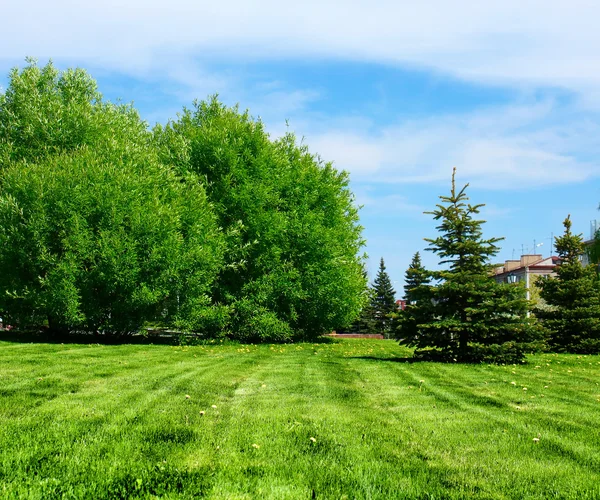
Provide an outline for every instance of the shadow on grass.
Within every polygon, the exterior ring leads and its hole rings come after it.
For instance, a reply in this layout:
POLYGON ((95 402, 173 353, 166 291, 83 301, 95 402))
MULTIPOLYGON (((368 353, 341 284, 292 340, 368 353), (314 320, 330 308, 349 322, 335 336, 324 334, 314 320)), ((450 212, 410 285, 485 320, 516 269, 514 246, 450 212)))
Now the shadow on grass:
POLYGON ((387 362, 400 363, 418 363, 431 361, 412 357, 388 357, 366 356, 356 356, 351 359, 359 359, 371 361, 387 362))
POLYGON ((134 344, 147 344, 178 345, 182 344, 181 338, 177 335, 168 335, 164 334, 154 335, 145 335, 139 334, 116 336, 118 335, 108 335, 88 333, 80 333, 58 334, 45 331, 26 331, 13 330, 9 331, 0 331, 0 341, 6 341, 18 343, 39 343, 62 344, 107 344, 111 345, 134 344))
MULTIPOLYGON (((81 344, 132 345, 209 345, 244 344, 254 344, 261 343, 252 340, 242 341, 224 338, 207 338, 191 334, 180 334, 176 332, 152 331, 147 334, 139 333, 128 335, 121 335, 99 334, 83 332, 69 333, 54 333, 47 330, 15 330, 0 330, 0 341, 7 341, 17 343, 81 344)), ((333 344, 340 342, 330 337, 321 336, 315 339, 296 339, 291 343, 333 344)), ((288 344, 291 342, 265 342, 265 344, 288 344)))

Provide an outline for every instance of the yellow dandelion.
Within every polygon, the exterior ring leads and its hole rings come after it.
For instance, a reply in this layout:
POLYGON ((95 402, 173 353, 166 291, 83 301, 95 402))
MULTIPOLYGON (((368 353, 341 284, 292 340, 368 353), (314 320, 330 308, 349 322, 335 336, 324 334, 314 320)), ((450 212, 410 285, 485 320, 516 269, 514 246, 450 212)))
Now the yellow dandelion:
POLYGON ((511 385, 516 385, 516 383, 517 382, 513 381, 512 380, 511 385))
POLYGON ((189 399, 192 397, 189 395, 185 395, 185 399, 189 399))
POLYGON ((200 416, 204 416, 205 415, 205 411, 201 411, 199 412, 200 416))
POLYGON ((211 405, 211 408, 215 409, 218 407, 215 405, 211 405))
POLYGON ((540 439, 538 437, 534 437, 536 438, 533 438, 533 442, 535 442, 535 443, 539 442, 540 439))
POLYGON ((311 437, 310 436, 310 441, 314 443, 316 443, 317 440, 315 439, 317 438, 311 437))
POLYGON ((252 447, 256 449, 259 449, 260 447, 261 446, 255 443, 251 445, 253 446, 252 447))

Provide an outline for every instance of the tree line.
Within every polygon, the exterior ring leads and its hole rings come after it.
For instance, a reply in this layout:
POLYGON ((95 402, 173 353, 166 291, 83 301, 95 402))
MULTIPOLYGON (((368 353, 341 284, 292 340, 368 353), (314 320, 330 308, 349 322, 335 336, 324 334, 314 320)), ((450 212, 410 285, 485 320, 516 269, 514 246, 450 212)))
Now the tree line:
POLYGON ((356 324, 397 338, 401 344, 412 347, 417 358, 446 361, 512 363, 521 362, 527 352, 545 350, 580 353, 600 353, 600 279, 597 265, 583 265, 581 258, 585 251, 583 237, 572 234, 570 216, 564 220, 565 233, 554 241, 559 260, 555 276, 536 281, 543 303, 535 304, 527 299, 524 283, 499 283, 493 277, 491 260, 498 252, 499 238, 484 239, 482 235, 483 220, 476 218, 483 204, 471 205, 466 192, 468 184, 460 190, 456 188, 453 172, 450 195, 442 196, 435 210, 428 212, 439 222, 437 238, 425 240, 430 244, 427 249, 439 257, 440 271, 430 271, 423 267, 419 251, 415 254, 405 274, 405 310, 398 309, 390 298, 394 296, 382 259, 377 277, 371 288, 371 300, 356 324))
POLYGON ((236 107, 227 107, 216 98, 195 102, 167 124, 149 128, 132 105, 104 101, 93 78, 82 69, 59 70, 50 63, 42 67, 30 59, 26 67, 10 71, 8 88, 0 96, 0 312, 6 321, 23 329, 43 327, 55 332, 90 332, 108 335, 128 335, 148 326, 174 329, 214 337, 224 336, 249 341, 281 341, 312 339, 354 319, 363 304, 365 286, 362 228, 347 175, 321 159, 289 133, 275 140, 268 135, 262 123, 236 107))

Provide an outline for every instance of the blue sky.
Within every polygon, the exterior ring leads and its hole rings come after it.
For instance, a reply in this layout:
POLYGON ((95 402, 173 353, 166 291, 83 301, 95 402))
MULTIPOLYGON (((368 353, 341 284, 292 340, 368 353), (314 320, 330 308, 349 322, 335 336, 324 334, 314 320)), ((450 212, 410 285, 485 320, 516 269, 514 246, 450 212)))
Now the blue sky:
MULTIPOLYGON (((596 27, 600 6, 591 1, 505 1, 496 5, 468 0, 416 2, 305 1, 301 3, 224 1, 220 2, 132 0, 126 3, 109 0, 92 6, 59 0, 52 2, 31 2, 3 6, 4 19, 12 20, 0 30, 0 86, 5 87, 7 71, 30 55, 44 63, 51 57, 58 67, 84 66, 97 80, 106 99, 132 101, 149 123, 164 122, 195 99, 218 93, 226 103, 248 108, 254 116, 260 116, 273 136, 282 134, 287 125, 317 153, 350 173, 368 243, 369 269, 373 276, 381 256, 385 259, 390 276, 400 292, 404 272, 413 254, 427 247, 422 238, 435 236, 435 222, 422 211, 433 209, 439 194, 447 194, 453 165, 457 167, 459 184, 469 182, 471 200, 488 204, 482 211, 486 236, 505 236, 498 262, 533 250, 550 255, 550 236, 562 233, 562 221, 570 212, 575 230, 588 237, 590 221, 600 217, 600 34, 596 27)), ((426 252, 424 262, 435 267, 436 257, 426 252)))

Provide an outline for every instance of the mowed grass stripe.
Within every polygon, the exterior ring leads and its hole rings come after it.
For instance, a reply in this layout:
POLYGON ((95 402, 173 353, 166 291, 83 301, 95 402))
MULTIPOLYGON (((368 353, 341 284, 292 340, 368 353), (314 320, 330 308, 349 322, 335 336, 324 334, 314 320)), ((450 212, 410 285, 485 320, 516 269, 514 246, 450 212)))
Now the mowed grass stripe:
MULTIPOLYGON (((509 466, 510 475, 505 477, 502 490, 508 492, 515 487, 514 479, 523 474, 523 461, 528 461, 531 473, 518 488, 522 488, 531 482, 536 483, 539 472, 550 471, 557 458, 561 465, 553 472, 562 474, 565 482, 570 481, 574 484, 579 477, 585 483, 588 472, 594 472, 597 478, 597 414, 589 413, 596 421, 592 428, 584 426, 585 434, 563 437, 553 432, 552 423, 547 426, 541 425, 535 416, 510 407, 510 399, 521 390, 506 384, 511 394, 494 395, 493 405, 479 389, 492 376, 498 376, 503 367, 466 367, 420 363, 412 365, 401 363, 392 363, 392 368, 384 370, 389 378, 390 371, 399 372, 404 380, 405 386, 398 391, 403 394, 395 396, 388 391, 389 403, 401 400, 407 405, 415 403, 409 414, 413 417, 406 420, 399 418, 401 426, 407 426, 420 435, 416 442, 432 456, 446 455, 449 460, 448 468, 452 468, 463 461, 465 457, 472 456, 471 460, 466 460, 468 473, 463 476, 469 480, 474 478, 472 464, 477 463, 488 470, 488 480, 502 476, 493 460, 486 465, 487 459, 497 456, 505 456, 503 467, 509 466), (567 456, 579 463, 575 470, 569 470, 568 463, 561 459, 567 456), (544 438, 540 440, 539 446, 532 447, 532 440, 540 431, 544 438), (419 407, 423 408, 430 407, 430 412, 419 412, 419 407), (588 443, 589 431, 596 439, 588 443), (576 449, 572 446, 573 438, 577 445, 576 449), (462 434, 466 439, 455 439, 462 434), (420 414, 420 419, 411 418, 420 414)), ((553 495, 553 477, 544 484, 545 492, 539 495, 553 495)), ((391 408, 403 416, 407 414, 406 408, 391 408)), ((380 370, 384 363, 377 364, 380 370)))
POLYGON ((180 347, 143 345, 93 346, 0 344, 0 496, 10 498, 343 498, 514 498, 599 498, 599 401, 595 400, 600 358, 548 355, 532 357, 528 366, 472 366, 401 362, 410 352, 388 341, 352 340, 337 343, 266 346, 239 345, 180 347), (21 362, 27 355, 36 362, 21 362))

